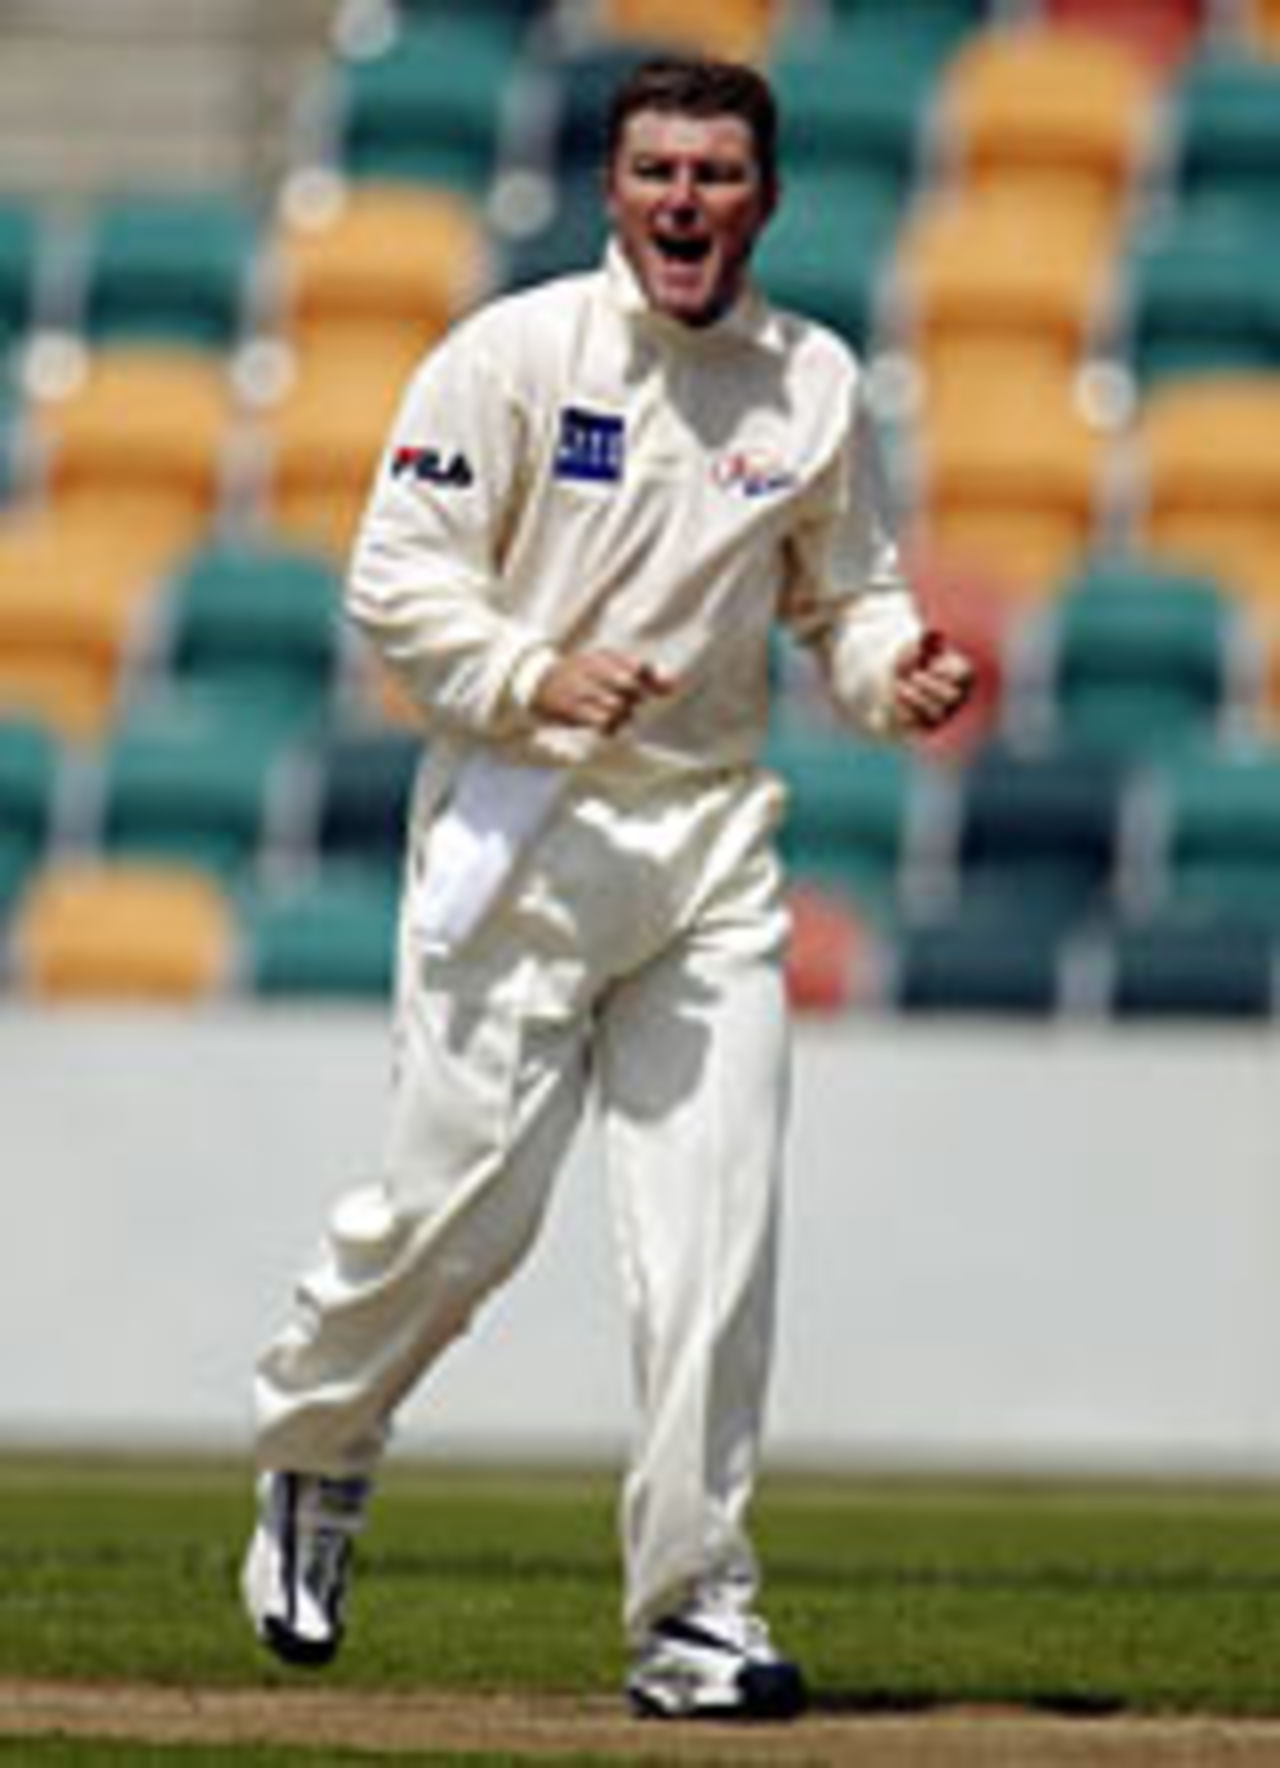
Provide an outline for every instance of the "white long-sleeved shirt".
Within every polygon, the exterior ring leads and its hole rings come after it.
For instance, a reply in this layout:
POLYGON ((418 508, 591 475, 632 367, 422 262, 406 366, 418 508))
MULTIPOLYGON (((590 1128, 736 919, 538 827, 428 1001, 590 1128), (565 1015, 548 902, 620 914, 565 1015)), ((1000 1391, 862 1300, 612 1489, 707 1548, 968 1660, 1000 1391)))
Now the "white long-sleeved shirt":
POLYGON ((481 742, 518 761, 569 762, 607 772, 724 767, 753 759, 766 733, 770 628, 780 619, 814 651, 837 706, 856 727, 875 734, 887 726, 892 659, 922 628, 894 544, 860 365, 842 342, 820 326, 770 307, 752 288, 712 327, 689 328, 650 309, 620 250, 611 245, 603 268, 499 299, 461 323, 429 356, 409 384, 360 529, 350 573, 347 610, 455 753, 481 742), (648 704, 630 727, 609 740, 534 722, 527 708, 540 676, 560 652, 605 646, 637 652, 680 679, 676 694, 648 704))

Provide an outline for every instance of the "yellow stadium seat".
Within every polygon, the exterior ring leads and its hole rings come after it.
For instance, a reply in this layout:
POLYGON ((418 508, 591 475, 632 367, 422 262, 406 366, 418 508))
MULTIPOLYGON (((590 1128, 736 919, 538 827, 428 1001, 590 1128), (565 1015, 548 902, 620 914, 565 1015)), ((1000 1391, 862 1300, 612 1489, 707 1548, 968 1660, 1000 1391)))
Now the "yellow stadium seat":
POLYGON ((1280 59, 1280 0, 1246 0, 1245 27, 1248 41, 1257 53, 1269 59, 1280 59))
POLYGON ((56 509, 107 528, 128 531, 139 545, 148 536, 158 555, 187 543, 210 521, 218 506, 234 408, 224 362, 196 351, 146 346, 120 346, 94 352, 84 383, 63 398, 37 401, 33 414, 35 430, 46 458, 49 496, 56 509))
POLYGON ((49 999, 139 998, 188 1000, 212 994, 227 982, 234 953, 234 920, 227 901, 210 877, 182 867, 126 864, 104 865, 77 862, 50 866, 33 884, 24 901, 14 936, 19 985, 28 992, 49 999))
POLYGON ((948 374, 1039 373, 1042 369, 1057 379, 1078 365, 1104 312, 1113 258, 1107 240, 1097 227, 1072 215, 1062 217, 1045 204, 996 195, 965 198, 926 206, 902 231, 894 271, 896 324, 902 340, 924 372, 926 392, 933 396, 948 374))
POLYGON ((1124 46, 1091 32, 1050 25, 995 28, 974 34, 943 74, 939 114, 943 141, 955 180, 972 189, 1018 186, 1043 202, 1105 220, 1117 219, 1130 195, 1151 141, 1158 84, 1151 68, 1124 46))
POLYGON ((1135 514, 1143 545, 1156 554, 1210 570, 1251 603, 1259 620, 1269 628, 1280 624, 1280 375, 1200 375, 1161 384, 1146 398, 1134 438, 1138 506, 1135 514))
POLYGON ((476 303, 489 284, 489 250, 484 226, 474 206, 456 192, 422 186, 369 184, 349 185, 332 200, 286 202, 274 244, 283 333, 298 349, 361 350, 368 342, 380 355, 398 346, 407 361, 420 356, 460 314, 476 303))
POLYGON ((103 529, 47 510, 0 524, 0 705, 26 710, 74 741, 98 738, 112 715, 128 648, 158 580, 146 545, 135 546, 126 531, 103 529))
POLYGON ((1011 591, 1033 596, 1047 595, 1093 540, 1099 516, 1106 445, 1075 409, 1069 382, 1063 381, 1052 399, 1040 388, 1002 377, 987 386, 985 404, 949 402, 925 414, 919 434, 919 539, 932 553, 951 563, 980 570, 1011 591))
POLYGON ((305 545, 315 546, 338 560, 345 560, 404 386, 403 363, 397 352, 386 358, 347 357, 303 359, 296 383, 279 401, 258 416, 258 439, 262 453, 260 511, 275 532, 305 545))
POLYGON ((757 62, 766 55, 780 9, 779 0, 606 0, 598 16, 601 27, 609 37, 670 44, 714 56, 757 62))

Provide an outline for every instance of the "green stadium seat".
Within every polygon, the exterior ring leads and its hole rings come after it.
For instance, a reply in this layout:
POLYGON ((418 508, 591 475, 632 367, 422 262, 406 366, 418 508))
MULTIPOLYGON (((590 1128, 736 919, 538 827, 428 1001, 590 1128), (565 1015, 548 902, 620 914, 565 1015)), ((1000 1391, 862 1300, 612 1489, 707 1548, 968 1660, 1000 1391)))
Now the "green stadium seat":
POLYGON ((1237 668, 1244 640, 1239 604, 1210 578, 1120 557, 1098 561, 1062 586, 1043 614, 1041 636, 1047 647, 1046 709, 1055 741, 1083 750, 1093 748, 1123 756, 1162 755, 1211 741, 1235 703, 1237 668))
POLYGON ((239 918, 250 987, 258 996, 384 997, 390 992, 393 974, 397 899, 396 881, 380 868, 323 870, 303 880, 255 892, 242 903, 239 918))
POLYGON ((381 869, 398 878, 402 860, 409 796, 422 752, 421 738, 409 731, 388 729, 336 733, 316 752, 320 778, 313 842, 322 864, 353 864, 381 869))
POLYGON ((0 200, 0 364, 26 338, 35 318, 38 300, 38 280, 44 229, 39 213, 34 205, 15 198, 0 200))
POLYGON ((1260 239, 1268 236, 1280 196, 1280 64, 1223 49, 1192 60, 1169 96, 1175 143, 1172 177, 1175 193, 1180 200, 1236 203, 1257 218, 1260 239))
POLYGON ((548 53, 523 57, 513 90, 507 158, 511 167, 543 177, 556 189, 566 182, 598 178, 604 160, 607 107, 616 85, 634 68, 664 46, 640 41, 600 39, 584 46, 558 47, 548 53))
POLYGON ((422 182, 448 187, 476 197, 486 194, 497 166, 503 110, 515 64, 513 48, 505 33, 488 30, 477 12, 469 11, 464 17, 427 21, 400 32, 384 51, 365 59, 340 62, 331 69, 331 95, 334 112, 333 154, 339 169, 352 178, 422 182))
POLYGON ((1070 747, 1023 754, 995 745, 981 751, 967 765, 959 782, 954 846, 951 861, 960 913, 1065 930, 1106 914, 1112 905, 1120 855, 1121 814, 1126 772, 1112 757, 1070 747))
POLYGON ((532 286, 551 277, 595 268, 600 262, 608 235, 608 222, 601 205, 598 173, 590 172, 562 178, 554 193, 554 208, 549 216, 527 232, 508 232, 500 245, 500 280, 506 291, 532 286))
POLYGON ((829 0, 830 17, 838 28, 874 23, 900 24, 908 18, 912 29, 934 33, 951 46, 957 45, 967 34, 992 22, 996 9, 993 0, 911 0, 908 6, 901 0, 829 0))
POLYGON ((1208 915, 1280 931, 1280 749, 1265 746, 1243 751, 1220 748, 1164 764, 1154 782, 1157 829, 1154 860, 1159 898, 1173 915, 1208 915))
POLYGON ((890 1003, 908 1013, 1010 1015, 1035 1018, 1051 1015, 1063 1005, 1064 938, 1053 920, 1019 915, 1015 909, 998 913, 961 908, 957 913, 934 920, 906 924, 897 930, 891 962, 890 1003))
POLYGON ((786 198, 763 237, 755 259, 755 274, 774 302, 826 324, 857 347, 866 348, 874 330, 879 283, 892 244, 897 216, 896 194, 877 172, 862 178, 849 171, 828 165, 788 175, 786 198))
POLYGON ((326 711, 334 685, 339 649, 340 579, 335 565, 325 557, 267 538, 211 544, 197 552, 171 583, 168 598, 168 630, 164 662, 168 675, 182 691, 196 693, 207 705, 224 704, 263 720, 277 720, 286 728, 314 721, 326 711))
POLYGON ((1159 920, 1118 927, 1105 944, 1109 976, 1106 1007, 1116 1018, 1265 1019, 1278 1011, 1276 935, 1259 927, 1218 918, 1159 920))
POLYGON ((1138 237, 1120 269, 1125 308, 1119 346, 1123 358, 1142 384, 1167 376, 1224 370, 1275 371, 1280 369, 1280 249, 1258 222, 1235 205, 1204 202, 1181 206, 1163 223, 1138 237))
POLYGON ((88 221, 81 247, 83 262, 79 320, 85 335, 95 343, 157 341, 224 350, 239 341, 248 320, 256 236, 255 220, 249 208, 231 195, 146 195, 107 199, 88 221))
POLYGON ((0 719, 0 920, 6 917, 20 897, 25 886, 43 860, 50 834, 61 753, 59 742, 44 726, 34 722, 7 717, 0 719))
POLYGON ((138 706, 103 746, 96 837, 100 849, 113 858, 180 863, 200 869, 227 885, 244 877, 258 860, 268 829, 269 795, 276 767, 284 752, 281 742, 250 720, 230 720, 189 701, 138 706))
POLYGON ((900 747, 857 743, 848 733, 778 729, 771 736, 764 758, 788 786, 789 804, 779 843, 793 877, 855 902, 869 920, 885 922, 893 919, 906 846, 913 768, 911 756, 900 747))

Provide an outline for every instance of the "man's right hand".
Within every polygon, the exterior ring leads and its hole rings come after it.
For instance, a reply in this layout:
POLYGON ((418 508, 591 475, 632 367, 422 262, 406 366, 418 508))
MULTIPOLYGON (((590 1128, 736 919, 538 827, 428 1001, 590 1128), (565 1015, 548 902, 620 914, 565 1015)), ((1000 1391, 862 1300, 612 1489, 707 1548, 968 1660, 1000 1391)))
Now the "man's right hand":
POLYGON ((529 708, 538 720, 593 730, 609 736, 625 727, 645 703, 672 693, 677 685, 677 679, 631 653, 602 649, 565 656, 554 663, 541 678, 529 708))

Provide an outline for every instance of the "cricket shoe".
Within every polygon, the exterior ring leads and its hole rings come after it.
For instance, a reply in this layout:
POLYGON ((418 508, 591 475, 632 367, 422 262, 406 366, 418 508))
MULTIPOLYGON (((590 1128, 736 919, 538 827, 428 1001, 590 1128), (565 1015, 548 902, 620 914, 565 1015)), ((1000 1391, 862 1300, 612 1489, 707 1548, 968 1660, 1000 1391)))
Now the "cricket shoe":
POLYGON ((244 1603, 259 1639, 285 1663, 320 1667, 333 1659, 342 1641, 344 1605, 354 1537, 362 1526, 371 1482, 361 1478, 340 1478, 285 1472, 264 1473, 258 1485, 259 1516, 241 1574, 244 1603))
POLYGON ((632 1710, 642 1717, 733 1719, 753 1721, 781 1721, 796 1718, 807 1706, 807 1692, 800 1668, 775 1650, 764 1622, 753 1615, 742 1616, 691 1609, 655 1622, 634 1658, 626 1684, 632 1710))

